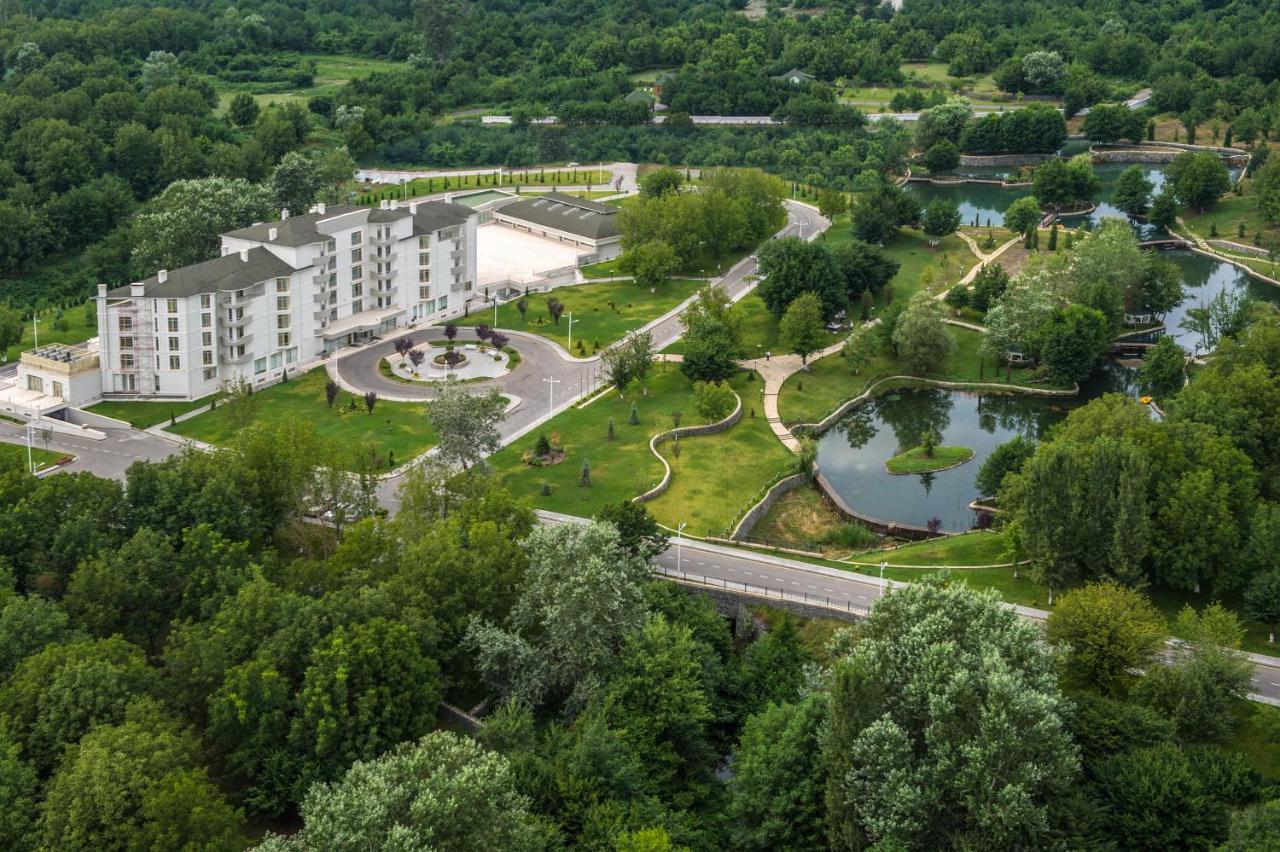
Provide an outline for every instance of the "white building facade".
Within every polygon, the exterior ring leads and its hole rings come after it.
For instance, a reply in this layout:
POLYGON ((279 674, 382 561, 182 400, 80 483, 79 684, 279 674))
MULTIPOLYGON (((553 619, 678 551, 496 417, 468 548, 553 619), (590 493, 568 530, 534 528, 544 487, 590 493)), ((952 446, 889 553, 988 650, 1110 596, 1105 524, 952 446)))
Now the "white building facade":
POLYGON ((97 301, 102 395, 109 397, 159 397, 193 399, 209 395, 228 382, 274 380, 292 367, 406 325, 429 322, 461 309, 475 288, 477 214, 467 206, 425 201, 395 208, 385 204, 379 208, 316 205, 308 214, 255 225, 222 235, 220 257, 108 291, 100 285, 97 301))

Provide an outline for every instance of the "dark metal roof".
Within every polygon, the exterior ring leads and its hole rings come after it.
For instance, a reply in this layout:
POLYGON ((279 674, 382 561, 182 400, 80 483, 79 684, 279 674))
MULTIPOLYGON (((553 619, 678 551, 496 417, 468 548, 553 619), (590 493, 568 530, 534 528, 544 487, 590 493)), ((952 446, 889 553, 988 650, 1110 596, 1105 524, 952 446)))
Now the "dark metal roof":
POLYGON ((618 236, 617 221, 618 209, 609 205, 560 193, 554 192, 540 197, 520 200, 506 205, 496 211, 499 215, 529 222, 598 241, 618 236))
MULTIPOLYGON (((254 284, 276 278, 289 276, 296 270, 264 247, 253 247, 246 252, 243 258, 240 252, 234 252, 208 261, 169 271, 163 283, 154 275, 139 283, 145 284, 145 296, 151 298, 177 298, 218 291, 242 289, 254 284)), ((111 297, 131 297, 131 287, 127 285, 109 292, 111 297)))
POLYGON ((291 247, 299 247, 329 240, 330 236, 319 231, 317 227, 318 223, 329 219, 359 211, 371 212, 367 208, 346 204, 327 206, 325 213, 309 213, 278 221, 259 223, 227 233, 225 236, 259 242, 291 247), (278 233, 274 240, 270 238, 270 231, 274 228, 278 233))
POLYGON ((416 211, 413 215, 413 234, 418 235, 428 235, 438 230, 463 224, 471 217, 477 215, 475 210, 464 205, 440 201, 417 202, 416 211))

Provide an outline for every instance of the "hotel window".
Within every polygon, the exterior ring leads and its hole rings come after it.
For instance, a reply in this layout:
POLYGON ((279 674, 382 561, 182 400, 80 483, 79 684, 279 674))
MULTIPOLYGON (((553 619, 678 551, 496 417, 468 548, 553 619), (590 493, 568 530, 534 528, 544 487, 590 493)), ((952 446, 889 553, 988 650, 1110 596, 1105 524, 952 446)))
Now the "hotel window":
POLYGON ((202 353, 202 363, 206 366, 214 364, 213 356, 213 352, 207 350, 202 353))
POLYGON ((327 252, 331 253, 336 251, 336 240, 331 239, 326 242, 325 249, 327 252))
POLYGON ((285 352, 285 362, 290 364, 295 362, 297 358, 297 348, 293 347, 285 352))
POLYGON ((337 291, 332 289, 329 293, 328 302, 329 305, 335 305, 337 300, 337 291))
POLYGON ((62 398, 64 394, 64 387, 62 382, 58 381, 52 381, 52 395, 56 397, 62 398))
POLYGON ((362 283, 356 283, 351 286, 351 290, 352 298, 360 297, 362 294, 362 283))
POLYGON ((361 280, 363 276, 363 271, 362 266, 356 265, 351 268, 351 280, 356 281, 361 280))
POLYGON ((217 375, 217 371, 216 367, 209 367, 204 370, 203 375, 204 380, 208 381, 214 379, 217 375))
POLYGON ((169 358, 169 370, 180 370, 180 356, 176 355, 170 355, 169 358))
POLYGON ((213 342, 212 332, 207 331, 202 333, 202 345, 206 347, 212 346, 213 342))
POLYGON ((362 262, 362 248, 356 248, 351 250, 351 263, 356 264, 362 262))
POLYGON ((419 253, 418 261, 420 266, 428 266, 430 263, 430 252, 424 251, 419 253))
POLYGON ((277 296, 277 311, 285 311, 289 310, 289 296, 277 296))
POLYGON ((210 327, 212 323, 212 313, 203 313, 201 316, 201 327, 206 328, 210 327))
POLYGON ((244 319, 244 308, 240 307, 235 309, 235 320, 238 321, 244 319))
POLYGON ((245 345, 241 344, 235 347, 235 353, 237 358, 245 357, 246 349, 245 345))
POLYGON ((360 313, 363 309, 363 305, 362 300, 357 299, 353 302, 352 307, 352 314, 360 313))
POLYGON ((265 358, 259 358, 254 361, 254 370, 255 374, 260 374, 266 372, 267 368, 267 359, 265 358))
POLYGON ((200 299, 200 307, 207 310, 211 305, 211 296, 208 294, 201 294, 200 299))
POLYGON ((331 271, 336 269, 337 261, 336 255, 330 255, 328 259, 327 268, 330 272, 331 271))
POLYGON ((178 309, 178 300, 171 298, 166 300, 167 310, 168 313, 176 313, 178 309))
POLYGON ((271 369, 278 369, 282 363, 282 353, 277 352, 272 354, 270 357, 270 365, 271 369))
POLYGON ((336 287, 337 279, 336 273, 331 273, 328 277, 328 286, 332 288, 332 287, 336 287))
POLYGON ((430 287, 419 287, 419 300, 425 300, 429 299, 430 287))
POLYGON ((177 333, 179 329, 178 317, 170 317, 167 321, 167 328, 170 333, 177 333))
POLYGON ((280 348, 287 348, 290 344, 290 333, 286 332, 282 332, 277 335, 277 346, 280 348))
POLYGON ((287 315, 277 315, 277 329, 287 329, 290 325, 290 317, 287 315))
POLYGON ((351 235, 350 245, 355 246, 360 245, 363 239, 361 231, 354 231, 351 235))
POLYGON ((133 319, 129 316, 120 316, 118 319, 119 330, 123 332, 132 331, 133 327, 133 319))
POLYGON ((169 351, 178 351, 180 348, 180 338, 176 336, 172 336, 168 338, 168 347, 169 351))
POLYGON ((419 269, 419 281, 423 283, 428 283, 430 280, 430 270, 426 268, 419 269))
POLYGON ((122 336, 120 339, 120 349, 132 349, 134 345, 133 336, 122 336))
POLYGON ((126 369, 130 369, 134 367, 135 362, 133 353, 121 353, 120 360, 121 368, 126 369))
POLYGON ((276 278, 276 291, 279 293, 285 293, 289 292, 290 279, 286 277, 276 278))
POLYGON ((419 236, 419 247, 422 249, 429 249, 430 247, 431 241, 429 236, 419 236))
POLYGON ((336 308, 331 308, 329 314, 329 321, 336 321, 338 314, 336 308))

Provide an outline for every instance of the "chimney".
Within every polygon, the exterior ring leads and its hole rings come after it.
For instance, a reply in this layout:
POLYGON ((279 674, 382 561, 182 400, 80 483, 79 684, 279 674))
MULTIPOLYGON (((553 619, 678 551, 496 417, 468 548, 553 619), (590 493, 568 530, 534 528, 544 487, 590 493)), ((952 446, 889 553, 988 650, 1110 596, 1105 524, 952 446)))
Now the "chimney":
POLYGON ((161 269, 157 271, 157 279, 159 283, 163 283, 167 281, 168 275, 168 269, 161 269))
POLYGON ((380 209, 385 210, 389 209, 390 203, 388 200, 384 199, 380 201, 380 209))
POLYGON ((99 299, 104 299, 107 297, 108 289, 106 284, 99 283, 97 286, 97 294, 99 299))
POLYGON ((145 284, 138 282, 131 282, 130 287, 130 296, 134 298, 141 298, 145 296, 145 284))
POLYGON ((283 221, 288 219, 290 215, 290 211, 286 208, 281 209, 280 219, 283 221))
POLYGON ((409 209, 411 214, 416 214, 418 207, 418 202, 414 201, 409 204, 409 209))
POLYGON ((241 249, 239 253, 241 258, 242 262, 248 262, 248 249, 241 249))
POLYGON ((273 227, 268 230, 269 241, 273 241, 277 240, 278 236, 278 228, 273 227))

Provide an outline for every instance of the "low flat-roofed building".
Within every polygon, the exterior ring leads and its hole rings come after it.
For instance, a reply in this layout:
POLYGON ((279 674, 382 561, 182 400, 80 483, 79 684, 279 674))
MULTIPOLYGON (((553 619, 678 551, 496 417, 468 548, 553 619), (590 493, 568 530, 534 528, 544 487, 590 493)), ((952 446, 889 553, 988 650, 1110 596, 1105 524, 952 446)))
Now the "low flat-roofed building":
POLYGON ((557 192, 552 192, 545 195, 513 202, 496 209, 493 214, 493 222, 559 242, 579 246, 596 255, 593 260, 598 262, 614 258, 621 254, 621 239, 618 224, 618 207, 557 192))

